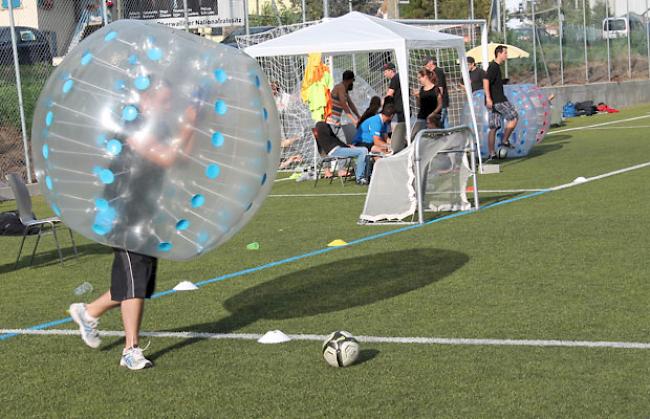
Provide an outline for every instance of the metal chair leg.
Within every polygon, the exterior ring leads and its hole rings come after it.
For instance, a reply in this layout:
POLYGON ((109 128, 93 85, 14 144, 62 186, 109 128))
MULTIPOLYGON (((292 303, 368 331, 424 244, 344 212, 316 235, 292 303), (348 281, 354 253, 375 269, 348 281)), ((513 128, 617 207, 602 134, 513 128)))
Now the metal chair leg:
POLYGON ((14 266, 14 270, 17 267, 19 262, 22 251, 25 241, 28 230, 26 227, 25 230, 23 234, 16 261, 14 266))
POLYGON ((314 187, 316 187, 319 180, 323 164, 322 162, 321 162, 317 164, 315 168, 316 173, 315 176, 315 180, 314 187))
POLYGON ((61 248, 59 243, 57 234, 56 233, 56 229, 55 225, 52 224, 51 226, 53 237, 54 235, 55 242, 57 249, 61 265, 63 266, 63 258, 61 248))
POLYGON ((40 225, 39 228, 37 239, 35 245, 33 249, 32 255, 30 261, 30 266, 32 266, 36 250, 40 241, 41 236, 42 232, 42 225, 40 225))
POLYGON ((68 229, 69 233, 73 249, 74 254, 78 259, 78 252, 76 246, 76 244, 74 240, 72 231, 69 227, 68 229))

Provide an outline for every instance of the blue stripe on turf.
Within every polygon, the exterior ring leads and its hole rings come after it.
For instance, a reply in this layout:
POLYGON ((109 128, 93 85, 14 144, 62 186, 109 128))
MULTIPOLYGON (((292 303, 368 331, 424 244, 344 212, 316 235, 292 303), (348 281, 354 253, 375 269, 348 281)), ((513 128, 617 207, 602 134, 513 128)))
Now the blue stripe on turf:
MULTIPOLYGON (((363 243, 419 228, 436 223, 474 213, 472 210, 468 210, 455 213, 428 221, 423 224, 416 224, 372 235, 354 240, 342 246, 324 248, 276 261, 209 279, 198 282, 194 285, 200 287, 257 272, 274 267, 294 262, 303 259, 327 253, 342 248, 363 243)), ((549 189, 540 191, 521 196, 508 199, 483 206, 480 211, 506 204, 538 196, 552 191, 549 189)), ((69 317, 62 319, 33 326, 26 329, 30 330, 39 330, 67 323, 73 320, 69 317)), ((153 294, 151 298, 158 298, 175 293, 176 291, 172 289, 153 294)), ((9 333, 0 335, 0 341, 9 339, 18 335, 14 333, 9 333)))

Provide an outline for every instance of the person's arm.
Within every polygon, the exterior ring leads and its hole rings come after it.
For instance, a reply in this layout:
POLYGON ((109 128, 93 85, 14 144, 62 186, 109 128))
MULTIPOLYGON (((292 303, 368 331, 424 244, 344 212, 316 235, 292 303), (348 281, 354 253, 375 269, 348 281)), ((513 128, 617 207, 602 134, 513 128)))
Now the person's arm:
POLYGON ((437 98, 437 105, 433 112, 429 115, 439 115, 442 109, 442 93, 440 89, 436 88, 437 98))
POLYGON ((484 93, 485 91, 486 106, 488 109, 492 109, 493 104, 490 91, 490 73, 488 68, 488 70, 484 76, 483 83, 484 93))
POLYGON ((348 103, 350 108, 356 117, 356 119, 357 121, 360 117, 360 115, 357 108, 356 107, 348 93, 346 91, 347 99, 348 103))
POLYGON ((190 107, 186 111, 183 119, 185 124, 181 130, 179 137, 175 139, 168 145, 161 144, 158 139, 150 135, 139 137, 130 136, 127 141, 131 149, 148 160, 163 168, 168 168, 174 164, 179 155, 189 153, 192 147, 194 130, 193 126, 197 117, 197 112, 194 107, 190 107))
POLYGON ((352 102, 349 97, 348 93, 346 89, 343 85, 337 85, 338 92, 337 96, 340 98, 340 102, 344 112, 349 116, 355 125, 358 120, 359 116, 357 110, 352 102))

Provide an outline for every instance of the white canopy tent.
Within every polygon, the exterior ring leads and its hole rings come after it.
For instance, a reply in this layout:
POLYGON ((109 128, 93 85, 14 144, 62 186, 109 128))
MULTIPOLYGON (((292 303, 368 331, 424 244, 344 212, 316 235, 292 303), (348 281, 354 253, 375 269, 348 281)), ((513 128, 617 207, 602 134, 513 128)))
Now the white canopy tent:
MULTIPOLYGON (((327 55, 349 54, 363 52, 392 50, 395 54, 403 100, 405 120, 410 121, 408 55, 408 50, 428 50, 440 48, 451 48, 457 51, 462 76, 472 121, 470 125, 473 131, 476 142, 477 152, 479 149, 475 112, 472 103, 472 92, 465 52, 465 45, 462 37, 424 29, 355 12, 351 12, 341 17, 330 19, 277 38, 248 47, 244 51, 253 57, 267 57, 301 55, 317 52, 327 55)), ((407 122, 406 127, 407 140, 410 144, 411 126, 407 122)))

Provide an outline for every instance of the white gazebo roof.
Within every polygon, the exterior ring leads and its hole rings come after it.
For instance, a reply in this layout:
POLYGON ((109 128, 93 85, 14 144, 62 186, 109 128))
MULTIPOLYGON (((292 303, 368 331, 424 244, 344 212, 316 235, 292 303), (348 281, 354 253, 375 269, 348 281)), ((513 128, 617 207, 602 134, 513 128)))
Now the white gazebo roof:
POLYGON ((304 55, 314 52, 320 52, 324 54, 350 53, 355 52, 385 50, 395 50, 400 48, 413 49, 456 48, 464 49, 464 41, 462 37, 428 30, 388 20, 377 18, 357 12, 352 12, 341 17, 326 20, 320 23, 301 29, 289 34, 246 48, 245 52, 254 57, 286 55, 304 55))

